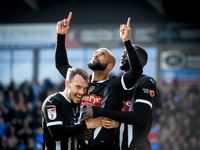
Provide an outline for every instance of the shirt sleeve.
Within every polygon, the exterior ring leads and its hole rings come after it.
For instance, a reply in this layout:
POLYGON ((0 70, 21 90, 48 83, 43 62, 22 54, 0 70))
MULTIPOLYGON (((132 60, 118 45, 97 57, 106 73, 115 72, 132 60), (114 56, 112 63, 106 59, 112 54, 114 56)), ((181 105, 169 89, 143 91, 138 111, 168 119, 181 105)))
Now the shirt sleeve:
POLYGON ((94 118, 101 116, 106 117, 119 122, 129 124, 135 125, 139 125, 142 121, 142 118, 144 118, 145 114, 149 112, 147 111, 143 111, 145 110, 149 110, 149 109, 145 104, 144 107, 140 104, 136 107, 140 108, 140 111, 139 112, 135 111, 131 111, 123 112, 114 111, 107 109, 94 106, 93 105, 94 118))
POLYGON ((58 100, 54 99, 50 96, 44 101, 44 103, 42 109, 43 114, 47 125, 47 127, 54 125, 63 125, 62 118, 62 108, 59 106, 62 106, 58 100))
POLYGON ((60 125, 52 126, 48 127, 49 130, 51 134, 56 141, 61 141, 59 140, 63 139, 67 137, 71 137, 74 136, 83 131, 87 129, 86 123, 84 122, 80 124, 79 124, 69 127, 65 127, 60 125))
POLYGON ((43 106, 42 108, 42 112, 46 122, 46 124, 50 132, 50 133, 55 140, 58 141, 67 137, 70 137, 75 135, 82 131, 86 130, 87 128, 86 124, 84 121, 83 123, 70 126, 64 126, 63 124, 62 117, 62 105, 59 100, 55 99, 51 98, 53 97, 48 97, 45 101, 43 106))
POLYGON ((96 117, 103 116, 114 120, 119 122, 124 123, 135 125, 139 125, 143 123, 146 117, 149 113, 155 100, 156 96, 156 85, 155 81, 151 78, 144 79, 141 83, 140 87, 138 87, 137 92, 136 100, 134 106, 134 110, 132 111, 123 112, 113 111, 108 109, 96 107, 97 106, 92 106, 94 115, 94 119, 96 117))
POLYGON ((150 106, 152 109, 156 96, 157 98, 157 91, 156 84, 157 84, 155 80, 151 77, 147 76, 149 77, 145 77, 140 83, 137 88, 136 95, 136 103, 135 101, 136 105, 138 103, 143 103, 150 106))
POLYGON ((65 46, 65 35, 57 34, 57 38, 55 52, 55 62, 56 67, 60 73, 65 79, 66 77, 66 76, 68 68, 69 68, 73 67, 69 64, 68 60, 67 53, 65 46))

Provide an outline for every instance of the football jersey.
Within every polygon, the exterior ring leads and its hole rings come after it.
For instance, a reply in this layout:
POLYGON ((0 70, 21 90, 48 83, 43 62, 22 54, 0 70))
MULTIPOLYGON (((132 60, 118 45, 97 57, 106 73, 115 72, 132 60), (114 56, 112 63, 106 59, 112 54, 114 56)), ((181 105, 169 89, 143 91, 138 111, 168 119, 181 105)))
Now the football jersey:
MULTIPOLYGON (((122 106, 122 103, 127 91, 131 90, 134 86, 137 80, 141 74, 142 72, 142 67, 139 60, 137 55, 130 41, 128 41, 124 43, 128 52, 130 60, 130 65, 133 68, 120 77, 114 77, 101 81, 90 81, 90 82, 87 94, 84 96, 80 104, 80 115, 79 119, 80 119, 83 107, 87 104, 93 104, 98 106, 102 108, 106 108, 112 110, 120 111, 122 106)), ((68 60, 66 50, 63 43, 64 43, 65 36, 63 35, 59 35, 59 33, 57 39, 58 37, 56 48, 56 66, 59 71, 64 78, 66 77, 67 70, 70 66, 68 60)), ((116 136, 115 135, 116 129, 108 129, 101 127, 94 130, 93 138, 92 139, 88 141, 88 145, 95 145, 97 148, 99 142, 102 146, 102 143, 109 144, 113 144, 115 140, 116 136)))
POLYGON ((122 111, 113 111, 109 109, 103 109, 99 107, 93 106, 93 116, 96 117, 103 116, 117 121, 122 123, 121 124, 119 130, 119 138, 117 142, 115 143, 118 145, 116 149, 126 150, 130 149, 147 150, 151 150, 151 145, 149 139, 148 141, 148 136, 152 125, 153 119, 153 105, 155 101, 157 95, 156 82, 153 78, 145 75, 142 75, 138 80, 134 88, 126 94, 126 98, 124 99, 122 107, 122 111))
MULTIPOLYGON (((146 118, 143 118, 143 122, 139 125, 135 125, 126 123, 121 123, 119 133, 120 131, 119 138, 120 144, 119 142, 120 149, 125 150, 137 148, 143 150, 151 150, 151 145, 149 140, 148 139, 149 132, 150 132, 153 120, 153 105, 155 101, 156 95, 157 97, 156 81, 152 78, 148 76, 144 75, 143 74, 141 81, 139 81, 133 90, 135 92, 128 94, 129 98, 125 100, 124 99, 122 110, 124 112, 130 111, 134 111, 139 103, 141 104, 148 105, 150 109, 144 110, 146 109, 142 110, 146 113, 146 118)), ((135 118, 131 118, 129 119, 133 119, 135 118)))
MULTIPOLYGON (((85 105, 88 104, 96 105, 102 108, 106 108, 111 110, 120 111, 121 109, 123 98, 123 93, 125 93, 121 85, 121 81, 120 78, 116 77, 112 77, 112 78, 102 81, 95 82, 91 82, 87 93, 83 98, 80 104, 80 118, 81 116, 82 110, 85 105), (115 87, 114 85, 115 83, 115 87)), ((93 139, 92 137, 91 141, 88 141, 88 145, 89 145, 95 141, 97 141, 101 143, 107 143, 105 142, 112 143, 115 141, 115 135, 116 129, 107 129, 103 127, 99 127, 94 130, 93 139)))
POLYGON ((42 106, 42 117, 43 141, 43 149, 48 150, 64 150, 68 149, 72 150, 77 148, 74 147, 74 137, 73 137, 76 133, 88 129, 83 126, 79 125, 78 126, 73 123, 76 122, 76 113, 77 113, 74 107, 72 107, 73 104, 69 101, 65 95, 60 92, 47 97, 42 106), (58 141, 55 140, 48 127, 56 126, 60 125, 64 127, 69 128, 70 132, 64 132, 63 130, 64 138, 58 141))

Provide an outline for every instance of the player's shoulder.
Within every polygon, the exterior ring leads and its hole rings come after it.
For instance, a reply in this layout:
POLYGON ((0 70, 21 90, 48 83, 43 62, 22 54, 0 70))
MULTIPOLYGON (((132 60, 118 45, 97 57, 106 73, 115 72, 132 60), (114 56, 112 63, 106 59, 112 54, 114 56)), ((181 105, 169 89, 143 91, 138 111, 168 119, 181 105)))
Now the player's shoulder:
POLYGON ((142 74, 140 78, 142 78, 141 81, 147 81, 152 82, 152 81, 156 82, 154 78, 145 74, 142 74))
POLYGON ((45 100, 43 104, 44 105, 58 104, 60 103, 60 100, 59 95, 62 95, 59 93, 55 93, 53 94, 48 96, 45 100))
POLYGON ((118 83, 119 80, 120 82, 121 78, 121 77, 113 75, 114 76, 110 76, 106 82, 110 84, 112 86, 113 86, 118 83))
POLYGON ((111 76, 108 78, 110 81, 115 80, 119 78, 118 76, 113 76, 115 75, 111 76))
POLYGON ((140 81, 138 81, 140 85, 146 85, 151 86, 149 85, 156 86, 156 84, 157 84, 155 79, 152 77, 144 74, 142 75, 141 76, 138 80, 140 81))

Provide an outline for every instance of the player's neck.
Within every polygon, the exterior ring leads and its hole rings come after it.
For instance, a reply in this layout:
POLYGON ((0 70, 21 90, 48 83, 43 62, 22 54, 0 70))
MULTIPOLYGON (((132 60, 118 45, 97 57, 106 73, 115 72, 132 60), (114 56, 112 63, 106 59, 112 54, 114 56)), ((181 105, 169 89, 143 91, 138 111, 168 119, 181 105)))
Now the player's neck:
POLYGON ((108 78, 108 73, 104 71, 98 71, 100 70, 96 71, 97 70, 93 71, 92 77, 92 81, 100 81, 104 80, 108 78))

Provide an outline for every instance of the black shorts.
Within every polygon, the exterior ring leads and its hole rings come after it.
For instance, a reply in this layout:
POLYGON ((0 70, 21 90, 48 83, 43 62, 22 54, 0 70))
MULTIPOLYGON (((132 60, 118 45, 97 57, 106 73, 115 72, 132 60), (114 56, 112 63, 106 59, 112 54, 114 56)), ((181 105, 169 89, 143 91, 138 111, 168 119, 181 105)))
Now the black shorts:
POLYGON ((88 146, 85 142, 81 142, 79 148, 79 150, 117 150, 117 149, 114 143, 108 142, 104 142, 98 141, 91 139, 90 140, 88 144, 88 146))

